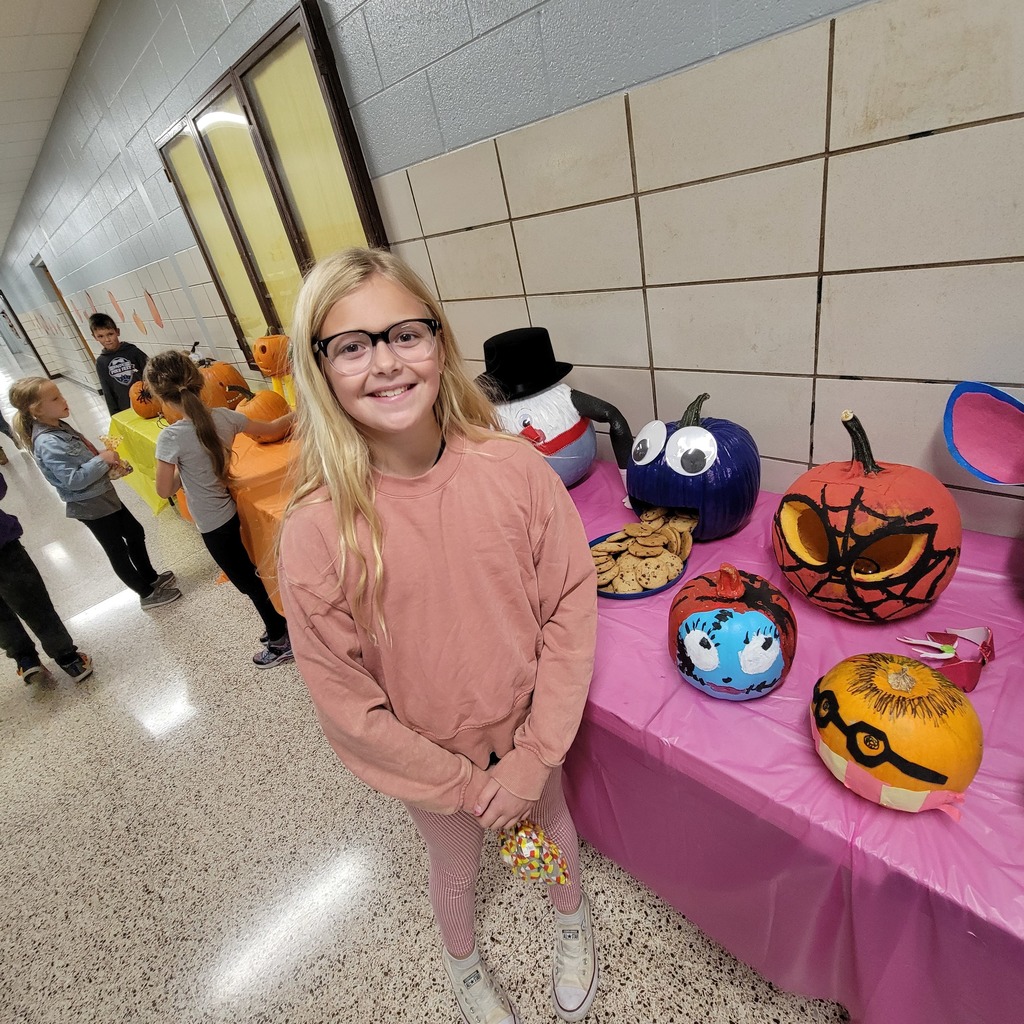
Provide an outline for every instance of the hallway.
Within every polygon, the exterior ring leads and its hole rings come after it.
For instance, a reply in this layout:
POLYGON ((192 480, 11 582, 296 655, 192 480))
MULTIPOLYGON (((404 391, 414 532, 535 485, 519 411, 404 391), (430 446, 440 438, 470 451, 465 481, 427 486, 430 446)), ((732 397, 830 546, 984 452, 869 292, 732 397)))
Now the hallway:
MULTIPOLYGON (((156 518, 125 483, 116 485, 121 497, 145 526, 155 566, 175 570, 184 599, 147 613, 113 575, 97 544, 83 527, 64 518, 64 507, 32 461, 3 437, 9 493, 2 507, 22 520, 26 545, 75 641, 94 658, 95 675, 75 686, 54 667, 54 682, 25 687, 5 658, 0 695, 0 1015, 3 1021, 37 1024, 132 1021, 319 1024, 323 1022, 436 1022, 456 1020, 455 1004, 441 970, 425 886, 426 862, 418 839, 400 804, 375 794, 346 772, 323 738, 295 664, 260 672, 251 663, 261 625, 245 598, 224 584, 193 527, 168 510, 156 518)), ((582 854, 602 959, 601 990, 589 1021, 766 1024, 831 1024, 848 1019, 840 1007, 783 994, 703 937, 692 925, 586 845, 582 854)), ((477 898, 482 952, 505 980, 525 1022, 555 1021, 547 999, 550 915, 538 887, 512 878, 489 843, 477 898)), ((76 427, 95 439, 109 422, 100 396, 60 379, 76 427)), ((37 371, 30 356, 13 357, 0 347, 0 384, 5 411, 10 380, 37 371)))

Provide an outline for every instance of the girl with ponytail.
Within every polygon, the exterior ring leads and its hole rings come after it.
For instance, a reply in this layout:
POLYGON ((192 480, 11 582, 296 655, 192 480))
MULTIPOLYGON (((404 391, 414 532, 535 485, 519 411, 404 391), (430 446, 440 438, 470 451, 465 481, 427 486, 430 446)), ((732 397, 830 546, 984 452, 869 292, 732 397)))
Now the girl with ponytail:
POLYGON ((151 357, 146 366, 145 379, 151 391, 168 407, 181 413, 181 419, 161 430, 156 447, 156 490, 161 497, 169 497, 183 486, 191 516, 214 560, 238 591, 250 598, 265 627, 260 649, 252 658, 257 668, 264 669, 293 660, 286 620, 276 610, 242 542, 237 508, 229 490, 232 443, 238 432, 255 438, 280 436, 281 431, 291 424, 291 412, 270 423, 258 422, 230 409, 207 407, 200 398, 205 381, 199 369, 182 351, 170 350, 151 357))

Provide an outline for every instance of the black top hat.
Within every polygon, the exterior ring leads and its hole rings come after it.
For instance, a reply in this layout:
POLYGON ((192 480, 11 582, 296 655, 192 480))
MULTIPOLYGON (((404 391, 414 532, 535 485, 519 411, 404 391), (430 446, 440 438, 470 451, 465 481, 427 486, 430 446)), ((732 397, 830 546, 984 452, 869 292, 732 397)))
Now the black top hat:
POLYGON ((507 331, 493 336, 483 343, 486 372, 478 378, 479 382, 506 401, 535 394, 545 390, 557 383, 573 369, 572 364, 555 360, 550 338, 547 329, 540 327, 528 327, 507 331))

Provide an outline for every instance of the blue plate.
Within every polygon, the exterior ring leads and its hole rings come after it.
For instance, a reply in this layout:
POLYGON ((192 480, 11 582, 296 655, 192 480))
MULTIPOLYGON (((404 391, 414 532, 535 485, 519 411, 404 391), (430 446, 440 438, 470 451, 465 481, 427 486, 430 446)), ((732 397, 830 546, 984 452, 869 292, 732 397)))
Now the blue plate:
MULTIPOLYGON (((686 561, 684 561, 682 569, 678 575, 664 585, 655 589, 647 590, 633 594, 622 594, 597 590, 598 596, 603 598, 615 600, 633 600, 646 598, 660 593, 673 587, 685 573, 686 561)), ((609 538, 613 533, 609 533, 588 541, 591 548, 609 538)))

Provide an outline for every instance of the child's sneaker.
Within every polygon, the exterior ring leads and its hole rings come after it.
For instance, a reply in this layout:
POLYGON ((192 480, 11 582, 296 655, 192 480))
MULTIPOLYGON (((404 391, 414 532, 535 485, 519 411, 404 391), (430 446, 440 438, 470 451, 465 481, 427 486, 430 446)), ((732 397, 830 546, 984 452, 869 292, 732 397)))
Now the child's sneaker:
POLYGON ((17 670, 19 675, 27 686, 35 682, 42 682, 51 677, 48 670, 37 662, 34 664, 26 664, 20 663, 17 670))
POLYGON ((76 657, 73 661, 60 665, 64 672, 76 683, 89 677, 93 672, 93 667, 91 659, 88 655, 79 651, 76 657))
POLYGON ((175 587, 165 586, 163 587, 157 586, 149 596, 140 598, 140 604, 143 609, 147 609, 172 603, 182 596, 181 591, 175 587))
POLYGON ((580 910, 574 915, 556 914, 556 936, 552 975, 552 1000, 556 1014, 563 1020, 573 1022, 581 1021, 588 1013, 596 995, 598 979, 596 948, 591 919, 589 901, 584 893, 580 910))
POLYGON ((294 660, 290 639, 286 635, 282 640, 268 644, 253 656, 253 662, 258 669, 265 669, 294 660))
POLYGON ((443 949, 443 963, 455 992, 463 1020, 468 1024, 517 1024, 518 1020, 515 1010, 506 994, 491 976, 476 950, 465 960, 455 960, 443 949))
POLYGON ((152 585, 154 590, 171 587, 177 580, 173 571, 168 570, 159 574, 152 585))

